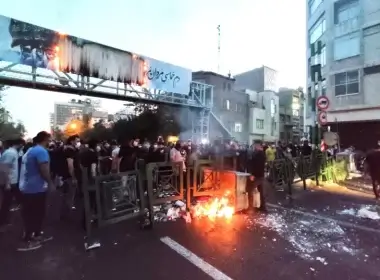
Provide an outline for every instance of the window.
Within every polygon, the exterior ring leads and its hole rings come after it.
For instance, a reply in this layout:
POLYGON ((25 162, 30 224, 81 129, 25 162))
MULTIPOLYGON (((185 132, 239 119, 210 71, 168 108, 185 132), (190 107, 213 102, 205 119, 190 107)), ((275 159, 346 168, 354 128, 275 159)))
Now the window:
POLYGON ((334 44, 334 60, 339 60, 359 55, 360 53, 360 37, 359 32, 356 32, 351 34, 335 39, 334 44))
POLYGON ((347 72, 336 74, 335 75, 335 96, 341 96, 360 93, 359 92, 359 72, 360 71, 357 70, 353 71, 347 72))
POLYGON ((297 110, 293 109, 292 112, 293 116, 298 117, 299 117, 299 110, 297 110))
POLYGON ((230 110, 230 101, 226 99, 224 100, 223 101, 223 109, 230 110))
POLYGON ((324 0, 311 0, 309 3, 309 14, 311 15, 316 11, 319 6, 323 1, 324 0))
POLYGON ((228 86, 228 91, 231 91, 231 84, 229 82, 227 86, 228 86))
POLYGON ((316 42, 324 33, 326 30, 326 21, 322 16, 316 23, 309 31, 309 40, 310 44, 312 44, 316 42))
POLYGON ((243 107, 242 104, 238 103, 236 103, 236 107, 235 108, 236 112, 242 113, 241 112, 243 111, 243 107))
POLYGON ((259 129, 263 129, 264 127, 264 120, 262 119, 256 119, 256 128, 259 129))
POLYGON ((360 8, 359 1, 357 0, 354 0, 350 1, 344 1, 336 2, 334 6, 334 20, 335 24, 338 24, 343 23, 350 20, 358 17, 360 13, 360 8))
POLYGON ((321 67, 324 67, 326 64, 326 46, 323 46, 321 50, 320 61, 321 67))
POLYGON ((323 79, 321 83, 322 88, 322 92, 321 95, 326 96, 327 87, 326 84, 326 79, 323 79))
POLYGON ((237 132, 242 132, 242 124, 240 123, 235 123, 234 126, 234 131, 237 132))
POLYGON ((274 117, 276 113, 276 108, 277 110, 275 101, 272 97, 271 102, 271 110, 270 108, 271 112, 271 117, 274 117))

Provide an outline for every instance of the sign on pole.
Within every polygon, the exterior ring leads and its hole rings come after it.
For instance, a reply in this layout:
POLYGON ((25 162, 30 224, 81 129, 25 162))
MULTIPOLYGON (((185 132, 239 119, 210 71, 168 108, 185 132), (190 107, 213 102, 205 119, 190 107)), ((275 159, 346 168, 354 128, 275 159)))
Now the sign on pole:
POLYGON ((319 111, 318 117, 318 121, 320 125, 324 125, 327 124, 327 113, 325 111, 321 111, 320 113, 319 111))
POLYGON ((329 107, 329 100, 327 96, 322 96, 318 97, 318 98, 316 102, 318 104, 316 104, 318 109, 323 111, 328 109, 329 107))

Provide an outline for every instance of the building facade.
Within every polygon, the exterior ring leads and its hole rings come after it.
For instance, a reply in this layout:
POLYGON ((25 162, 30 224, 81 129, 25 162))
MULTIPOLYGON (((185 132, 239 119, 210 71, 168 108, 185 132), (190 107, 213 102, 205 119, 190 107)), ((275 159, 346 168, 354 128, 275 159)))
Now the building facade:
POLYGON ((249 143, 251 143, 255 140, 261 140, 267 142, 275 143, 279 138, 280 131, 279 124, 279 100, 278 96, 275 92, 271 91, 257 92, 245 89, 245 91, 249 96, 249 101, 248 105, 249 111, 249 124, 248 131, 249 143))
POLYGON ((236 80, 229 76, 225 76, 211 72, 200 71, 193 73, 193 81, 205 83, 213 86, 213 107, 210 116, 210 140, 221 138, 231 138, 236 140, 241 143, 252 143, 253 140, 261 140, 271 142, 277 141, 279 137, 279 103, 278 96, 272 91, 257 92, 250 89, 245 89, 241 86, 237 90, 236 80))
MULTIPOLYGON (((380 1, 376 0, 307 0, 307 46, 308 92, 307 96, 309 101, 313 98, 313 86, 317 94, 326 95, 330 101, 330 105, 327 111, 327 119, 330 126, 336 130, 339 126, 352 127, 346 131, 353 131, 362 127, 361 122, 379 123, 374 131, 367 131, 360 137, 368 139, 368 145, 376 139, 380 139, 380 96, 378 92, 380 85, 380 1), (318 82, 314 84, 311 79, 317 70, 318 82)), ((312 115, 308 114, 308 124, 312 125, 314 120, 312 115)), ((349 136, 353 145, 357 140, 353 139, 354 135, 349 136)), ((314 105, 309 103, 307 112, 314 105)), ((347 136, 341 135, 341 140, 347 136)))
POLYGON ((279 102, 279 114, 280 122, 279 120, 280 132, 280 140, 285 143, 289 143, 292 142, 293 144, 300 143, 300 141, 304 136, 304 99, 303 92, 298 90, 290 89, 280 89, 278 94, 279 102))
POLYGON ((210 115, 209 136, 210 140, 221 138, 233 138, 240 142, 247 142, 248 138, 248 117, 249 113, 247 103, 248 105, 248 96, 246 93, 235 90, 235 79, 228 76, 224 76, 213 72, 205 71, 200 71, 196 72, 193 72, 193 81, 204 83, 213 86, 213 108, 210 115))
POLYGON ((253 90, 257 92, 271 91, 278 92, 278 86, 277 82, 278 72, 275 70, 266 66, 261 66, 263 67, 258 68, 242 73, 235 75, 236 83, 235 88, 239 90, 240 89, 249 89, 253 90))
POLYGON ((77 119, 82 119, 84 112, 85 105, 81 102, 76 102, 78 101, 74 99, 67 102, 56 102, 54 105, 54 112, 53 116, 54 116, 53 126, 62 129, 65 127, 68 122, 74 118, 77 119))

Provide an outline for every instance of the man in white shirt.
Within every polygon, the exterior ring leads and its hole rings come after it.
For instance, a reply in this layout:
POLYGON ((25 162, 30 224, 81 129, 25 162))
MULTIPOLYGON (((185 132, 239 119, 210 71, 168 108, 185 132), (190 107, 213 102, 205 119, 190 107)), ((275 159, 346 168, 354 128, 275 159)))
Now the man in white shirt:
POLYGON ((1 205, 0 212, 0 228, 7 226, 9 223, 9 214, 12 203, 14 198, 20 205, 21 203, 21 194, 19 188, 19 151, 21 147, 22 143, 22 139, 16 139, 7 141, 10 148, 6 149, 0 158, 0 163, 8 167, 8 179, 4 186, 0 186, 3 191, 3 201, 1 205))
POLYGON ((118 154, 119 156, 120 147, 116 145, 116 143, 115 142, 112 146, 112 150, 111 154, 112 158, 112 166, 111 170, 114 172, 118 172, 119 170, 119 159, 118 154))

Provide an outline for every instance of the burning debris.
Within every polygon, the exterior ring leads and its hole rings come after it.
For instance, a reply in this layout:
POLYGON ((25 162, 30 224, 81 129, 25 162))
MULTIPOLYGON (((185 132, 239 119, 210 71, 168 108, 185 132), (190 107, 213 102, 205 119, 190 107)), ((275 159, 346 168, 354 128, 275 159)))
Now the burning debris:
POLYGON ((208 197, 198 198, 191 210, 193 217, 201 218, 206 217, 211 219, 220 218, 231 219, 236 209, 232 206, 231 201, 230 194, 226 193, 223 197, 208 197))
POLYGON ((156 206, 153 206, 154 217, 154 221, 159 221, 163 222, 170 221, 174 221, 180 218, 184 218, 187 222, 191 222, 191 218, 189 221, 189 216, 190 216, 183 201, 178 200, 173 202, 168 202, 164 204, 156 206))
POLYGON ((291 244, 295 252, 301 257, 308 260, 316 260, 326 265, 327 265, 327 261, 323 258, 319 256, 316 256, 317 253, 326 250, 338 253, 347 253, 354 256, 357 252, 350 239, 346 236, 345 232, 336 222, 317 219, 305 220, 298 216, 293 215, 285 220, 285 214, 281 213, 271 213, 271 214, 258 218, 253 222, 249 221, 250 224, 257 224, 263 227, 268 228, 276 232, 291 244))
POLYGON ((228 192, 224 196, 218 197, 205 196, 197 197, 195 201, 193 201, 190 209, 186 209, 186 205, 185 202, 178 200, 173 202, 169 202, 158 206, 154 206, 154 220, 166 222, 167 221, 174 221, 180 218, 184 218, 187 223, 191 222, 192 218, 208 218, 212 220, 217 219, 215 218, 231 219, 235 212, 235 209, 232 205, 231 198, 228 192))

